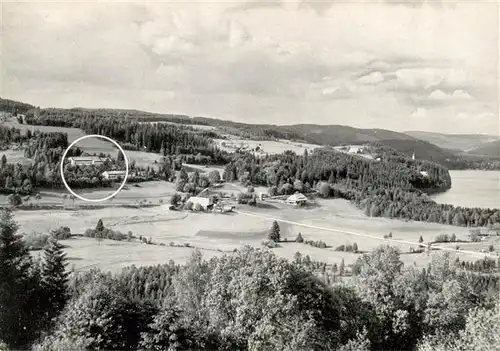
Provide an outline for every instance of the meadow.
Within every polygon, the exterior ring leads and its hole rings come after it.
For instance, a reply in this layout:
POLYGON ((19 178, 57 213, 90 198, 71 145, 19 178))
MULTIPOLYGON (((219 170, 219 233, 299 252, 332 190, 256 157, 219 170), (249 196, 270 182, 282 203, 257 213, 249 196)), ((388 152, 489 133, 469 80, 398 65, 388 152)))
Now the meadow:
MULTIPOLYGON (((352 264, 360 254, 339 251, 335 251, 336 246, 357 243, 360 252, 367 252, 384 243, 383 237, 391 231, 394 240, 405 240, 417 243, 420 234, 425 242, 434 240, 437 235, 455 233, 458 239, 467 240, 469 229, 437 224, 365 217, 363 213, 347 201, 340 199, 318 200, 317 205, 311 208, 296 208, 285 205, 275 205, 275 209, 261 209, 248 206, 237 206, 236 213, 226 214, 169 211, 167 205, 144 208, 109 207, 95 210, 15 211, 15 218, 20 225, 20 231, 27 233, 45 233, 62 226, 69 226, 74 234, 78 234, 95 227, 100 218, 106 227, 126 233, 130 230, 135 237, 150 237, 155 245, 147 245, 136 241, 132 242, 105 240, 101 242, 91 238, 78 237, 64 242, 66 252, 76 270, 98 267, 107 270, 118 270, 128 263, 138 266, 167 263, 172 259, 183 262, 195 248, 201 249, 206 259, 247 245, 260 247, 267 238, 272 222, 271 218, 278 219, 281 231, 282 242, 273 250, 280 256, 291 259, 296 252, 330 264, 339 263, 343 258, 347 265, 352 264), (305 240, 324 241, 328 248, 318 248, 302 243, 293 242, 300 231, 305 240), (308 225, 332 228, 335 232, 305 227, 280 221, 280 219, 308 225), (375 238, 357 237, 352 233, 369 234, 375 238), (187 245, 191 247, 176 247, 187 245)), ((403 262, 423 267, 430 261, 427 253, 409 254, 409 248, 417 245, 390 243, 401 249, 403 262)), ((461 249, 478 251, 493 242, 498 251, 500 242, 495 236, 486 243, 460 243, 461 249)), ((479 258, 459 251, 460 259, 475 260, 479 258)), ((142 189, 155 190, 153 184, 142 189)), ((448 244, 452 248, 457 244, 448 244)))
MULTIPOLYGON (((58 132, 67 133, 68 137, 68 141, 70 144, 77 139, 86 135, 82 130, 75 128, 58 127, 20 124, 11 118, 9 121, 4 123, 5 126, 19 129, 23 132, 29 130, 33 131, 38 130, 42 132, 58 132)), ((97 138, 89 138, 78 142, 75 146, 90 154, 99 154, 101 153, 108 154, 113 157, 117 156, 118 150, 115 145, 103 139, 97 138)), ((126 154, 130 162, 135 161, 136 165, 146 168, 148 166, 155 169, 158 169, 158 164, 153 163, 160 158, 158 154, 141 151, 125 150, 126 154)), ((9 159, 9 153, 15 152, 13 151, 9 150, 5 152, 1 150, 0 155, 4 153, 9 159)), ((21 162, 28 162, 21 153, 17 157, 21 157, 21 162)))

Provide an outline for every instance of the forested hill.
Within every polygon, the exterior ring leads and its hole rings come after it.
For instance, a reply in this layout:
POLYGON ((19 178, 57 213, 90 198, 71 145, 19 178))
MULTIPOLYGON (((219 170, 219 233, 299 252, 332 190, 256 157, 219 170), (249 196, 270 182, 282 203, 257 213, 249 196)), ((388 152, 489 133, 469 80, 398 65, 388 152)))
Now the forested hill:
MULTIPOLYGON (((222 134, 229 134, 248 139, 261 140, 284 139, 323 145, 382 143, 409 157, 414 153, 416 158, 438 163, 450 169, 500 169, 500 158, 495 153, 495 145, 487 145, 485 149, 470 154, 440 147, 430 142, 414 137, 420 135, 431 140, 455 140, 461 136, 435 133, 415 132, 400 133, 383 129, 362 129, 339 125, 327 125, 303 124, 280 126, 268 124, 249 124, 204 117, 191 117, 179 114, 158 114, 134 110, 114 109, 93 109, 83 108, 61 109, 57 108, 39 109, 33 106, 9 100, 1 99, 0 110, 8 112, 26 113, 26 122, 32 124, 80 128, 87 132, 101 133, 105 131, 119 140, 140 147, 145 146, 148 150, 157 152, 162 149, 161 144, 164 139, 181 147, 181 153, 187 152, 192 142, 187 140, 195 134, 206 139, 202 141, 197 138, 195 144, 202 143, 202 147, 194 145, 195 153, 217 158, 210 146, 210 138, 223 138, 222 134), (158 128, 145 125, 141 126, 142 122, 158 122, 160 121, 178 124, 158 127, 164 131, 158 133, 158 128), (180 125, 200 125, 216 127, 212 130, 201 131, 188 127, 180 129, 180 125), (143 139, 151 134, 157 135, 149 140, 143 139)), ((466 140, 478 142, 489 136, 463 136, 466 140)))
POLYGON ((477 148, 486 143, 500 140, 500 136, 496 135, 468 134, 448 134, 420 131, 406 131, 405 134, 415 138, 429 142, 445 149, 468 151, 477 148))
POLYGON ((2 112, 6 112, 14 114, 14 115, 19 114, 24 114, 34 109, 35 107, 29 104, 7 99, 4 99, 0 97, 0 111, 2 112))
POLYGON ((474 155, 493 157, 500 158, 500 140, 496 140, 498 141, 494 141, 486 143, 485 143, 467 152, 469 153, 467 154, 474 155))

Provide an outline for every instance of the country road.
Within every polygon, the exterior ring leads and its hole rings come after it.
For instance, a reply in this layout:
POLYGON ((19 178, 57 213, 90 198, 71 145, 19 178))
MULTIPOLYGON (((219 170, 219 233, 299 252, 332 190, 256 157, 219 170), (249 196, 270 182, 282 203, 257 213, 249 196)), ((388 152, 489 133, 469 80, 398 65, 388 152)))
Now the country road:
MULTIPOLYGON (((342 230, 325 227, 310 225, 278 218, 264 216, 253 213, 236 210, 233 212, 248 216, 251 216, 263 219, 291 224, 298 226, 315 229, 346 234, 354 236, 363 237, 389 242, 410 245, 420 247, 424 247, 428 246, 421 243, 403 240, 399 240, 395 239, 381 237, 363 233, 342 230)), ((457 250, 452 248, 440 246, 432 245, 432 249, 435 249, 445 251, 465 253, 470 255, 479 257, 484 258, 488 257, 489 258, 498 259, 499 256, 487 253, 483 253, 474 251, 464 250, 457 250)))

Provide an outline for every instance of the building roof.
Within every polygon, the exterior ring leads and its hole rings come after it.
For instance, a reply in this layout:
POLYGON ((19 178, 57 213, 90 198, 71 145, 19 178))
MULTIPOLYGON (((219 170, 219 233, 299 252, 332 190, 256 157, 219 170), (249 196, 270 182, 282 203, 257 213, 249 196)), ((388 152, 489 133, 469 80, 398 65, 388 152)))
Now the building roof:
POLYGON ((111 170, 113 171, 108 171, 102 172, 110 175, 122 174, 124 174, 127 172, 124 170, 111 170))
POLYGON ((194 203, 198 203, 203 206, 207 206, 211 204, 211 200, 208 198, 202 197, 198 197, 195 196, 191 197, 186 201, 194 203))
POLYGON ((77 157, 70 157, 69 159, 76 161, 104 161, 108 158, 104 158, 96 156, 81 156, 77 157))
POLYGON ((288 197, 286 201, 290 202, 307 201, 307 197, 301 193, 297 193, 288 197))

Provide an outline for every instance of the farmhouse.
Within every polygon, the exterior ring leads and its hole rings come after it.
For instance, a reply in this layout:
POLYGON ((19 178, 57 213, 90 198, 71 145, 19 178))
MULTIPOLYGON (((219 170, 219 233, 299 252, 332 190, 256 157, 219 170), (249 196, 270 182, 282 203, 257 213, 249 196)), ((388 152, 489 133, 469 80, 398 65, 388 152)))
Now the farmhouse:
MULTIPOLYGON (((126 173, 126 171, 120 170, 116 170, 114 171, 106 171, 102 173, 102 176, 106 179, 113 180, 122 179, 125 177, 126 173)), ((130 175, 129 176, 130 178, 130 175)))
POLYGON ((83 156, 81 157, 70 157, 69 160, 72 166, 79 165, 97 165, 102 164, 109 159, 95 156, 83 156))
POLYGON ((353 154, 363 153, 363 147, 351 146, 349 149, 348 153, 353 154))
POLYGON ((213 200, 210 198, 193 196, 188 199, 189 202, 193 203, 193 205, 197 204, 198 203, 201 207, 204 210, 208 210, 212 208, 214 204, 213 205, 213 200))
POLYGON ((300 193, 296 193, 287 198, 285 202, 288 204, 297 205, 302 205, 307 203, 307 197, 304 195, 300 193))

